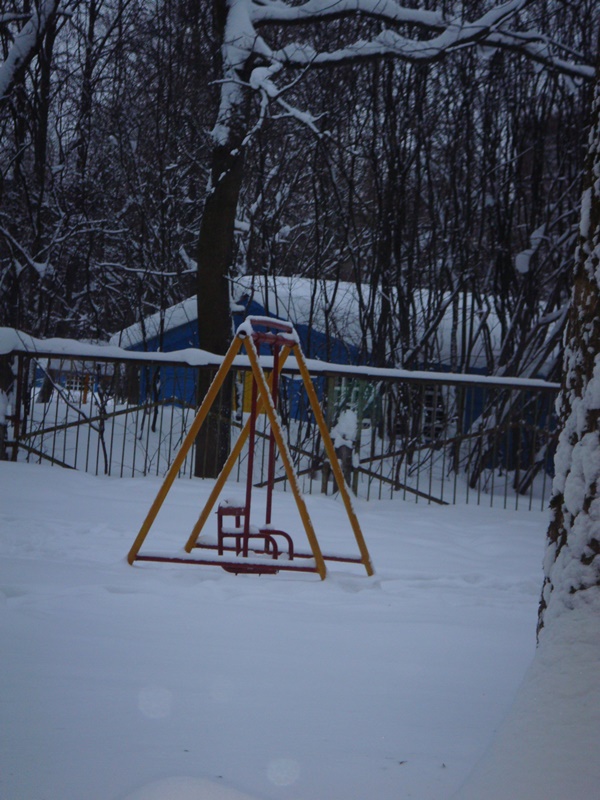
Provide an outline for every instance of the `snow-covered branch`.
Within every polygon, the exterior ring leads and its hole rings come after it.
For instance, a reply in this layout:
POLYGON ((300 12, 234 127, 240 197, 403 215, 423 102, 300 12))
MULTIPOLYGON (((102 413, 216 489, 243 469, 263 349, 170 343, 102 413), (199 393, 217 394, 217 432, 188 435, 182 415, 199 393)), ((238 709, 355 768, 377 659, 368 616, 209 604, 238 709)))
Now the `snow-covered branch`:
POLYGON ((37 52, 48 27, 56 15, 60 0, 43 0, 39 5, 38 9, 33 11, 30 19, 15 38, 13 43, 4 62, 0 66, 0 105, 4 102, 20 74, 29 64, 37 52))
POLYGON ((530 60, 552 71, 574 78, 592 81, 594 77, 595 71, 593 66, 577 61, 567 60, 554 51, 566 51, 567 49, 534 31, 522 32, 511 31, 507 32, 502 31, 490 33, 486 40, 486 46, 507 50, 525 55, 530 60))
MULTIPOLYGON (((395 0, 310 0, 296 5, 282 0, 229 0, 222 48, 224 73, 219 114, 213 134, 217 143, 225 145, 244 98, 243 86, 249 86, 262 93, 261 121, 265 117, 268 101, 280 101, 281 90, 276 81, 284 67, 305 69, 392 58, 411 63, 432 63, 459 49, 476 45, 518 52, 547 68, 574 78, 592 80, 594 68, 550 39, 534 31, 513 29, 510 25, 518 23, 517 15, 529 5, 529 0, 510 0, 492 7, 478 18, 471 21, 461 16, 446 16, 441 12, 406 7, 395 0), (378 30, 355 40, 329 50, 311 42, 311 31, 319 32, 318 41, 328 41, 322 34, 325 25, 344 18, 374 20, 379 23, 378 30), (273 49, 267 38, 268 27, 275 26, 302 27, 302 37, 273 49)), ((286 112, 306 122, 306 113, 287 105, 286 112)))
MULTIPOLYGON (((428 28, 445 28, 445 17, 439 12, 404 7, 395 0, 330 0, 326 3, 322 0, 309 0, 299 5, 292 6, 283 0, 253 0, 253 14, 256 24, 275 23, 279 25, 304 24, 315 21, 330 21, 359 15, 363 17, 376 19, 390 23, 418 25, 428 28)), ((523 0, 519 0, 506 5, 523 5, 523 0)))
POLYGON ((273 62, 293 66, 340 64, 390 56, 411 62, 432 62, 459 48, 479 43, 492 47, 517 51, 553 70, 576 77, 592 80, 593 66, 560 57, 557 52, 563 48, 535 32, 513 30, 507 26, 528 4, 528 0, 513 0, 494 7, 473 22, 459 17, 446 17, 440 12, 405 7, 394 0, 309 0, 299 5, 292 6, 282 0, 237 0, 237 4, 249 3, 247 18, 256 30, 269 23, 284 25, 307 25, 311 23, 325 23, 347 17, 374 19, 384 23, 387 27, 372 38, 359 40, 330 51, 316 49, 305 41, 291 43, 280 49, 269 52, 263 39, 256 35, 254 39, 254 51, 273 62), (416 27, 432 34, 430 38, 415 37, 411 32, 416 27), (410 32, 401 33, 400 27, 410 32))

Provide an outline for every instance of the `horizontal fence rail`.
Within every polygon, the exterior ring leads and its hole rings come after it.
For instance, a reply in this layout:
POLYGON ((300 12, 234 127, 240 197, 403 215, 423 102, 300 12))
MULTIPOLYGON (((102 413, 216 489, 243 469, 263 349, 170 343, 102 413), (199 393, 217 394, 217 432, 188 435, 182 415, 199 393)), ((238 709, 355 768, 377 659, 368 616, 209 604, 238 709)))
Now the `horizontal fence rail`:
MULTIPOLYGON (((309 367, 348 484, 357 496, 369 499, 402 498, 439 504, 472 502, 509 507, 544 508, 548 501, 557 433, 554 408, 558 385, 542 381, 351 367, 308 360, 309 367)), ((0 372, 7 410, 0 422, 0 457, 51 464, 113 477, 164 476, 195 416, 196 410, 222 359, 202 351, 143 354, 61 340, 39 341, 20 334, 16 343, 6 347, 7 336, 0 336, 0 372)), ((282 374, 279 409, 288 444, 304 492, 334 493, 336 489, 318 430, 292 358, 282 374)), ((251 378, 247 359, 238 357, 231 380, 223 386, 206 425, 214 431, 212 440, 199 437, 180 469, 180 477, 211 476, 218 470, 219 448, 232 446, 250 410, 251 378)), ((266 415, 259 415, 254 456, 253 483, 266 486, 268 433, 266 415)), ((246 480, 247 450, 243 451, 234 477, 246 480)), ((285 491, 287 483, 282 464, 276 463, 275 484, 285 491)))

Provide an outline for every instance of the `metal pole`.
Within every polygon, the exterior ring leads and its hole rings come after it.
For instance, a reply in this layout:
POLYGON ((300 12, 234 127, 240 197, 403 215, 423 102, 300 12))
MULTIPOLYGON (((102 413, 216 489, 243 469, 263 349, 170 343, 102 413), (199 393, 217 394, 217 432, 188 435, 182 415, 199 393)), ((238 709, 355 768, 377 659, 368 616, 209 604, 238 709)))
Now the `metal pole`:
POLYGON ((249 545, 250 521, 250 517, 252 493, 252 485, 256 436, 257 398, 257 386, 254 378, 252 382, 251 399, 250 426, 248 442, 248 456, 246 485, 245 504, 245 511, 243 531, 243 544, 242 553, 244 557, 248 557, 249 545))
MULTIPOLYGON (((272 512, 272 499, 274 484, 275 462, 275 439, 272 427, 269 436, 269 451, 267 473, 267 485, 266 514, 265 521, 267 525, 271 524, 272 512)), ((273 355, 274 361, 273 366, 271 394, 273 402, 273 406, 276 411, 277 405, 279 385, 279 359, 280 347, 276 343, 273 348, 273 355)))

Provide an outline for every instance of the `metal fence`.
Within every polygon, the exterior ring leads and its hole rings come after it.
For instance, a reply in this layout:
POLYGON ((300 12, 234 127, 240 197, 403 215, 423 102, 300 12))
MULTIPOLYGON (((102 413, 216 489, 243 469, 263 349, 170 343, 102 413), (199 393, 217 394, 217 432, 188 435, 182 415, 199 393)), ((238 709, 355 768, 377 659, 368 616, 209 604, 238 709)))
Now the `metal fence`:
MULTIPOLYGON (((367 499, 402 498, 441 504, 472 502, 513 507, 544 508, 549 498, 556 433, 554 406, 558 386, 547 382, 347 367, 309 361, 315 385, 348 483, 356 495, 367 499)), ((190 351, 183 354, 109 354, 107 348, 86 346, 59 349, 35 340, 36 345, 16 349, 2 357, 14 375, 4 433, 4 457, 123 477, 165 474, 194 417, 199 399, 220 361, 218 357, 204 358, 197 366, 186 362, 190 351)), ((334 493, 334 485, 319 434, 293 364, 286 365, 281 383, 280 415, 303 492, 334 493)), ((221 441, 233 442, 249 410, 251 378, 245 358, 237 358, 233 379, 225 386, 213 410, 210 425, 220 430, 221 441)), ((214 474, 218 464, 218 448, 204 446, 200 438, 182 465, 180 477, 214 474)), ((253 479, 255 485, 265 486, 267 471, 265 415, 258 420, 253 479)), ((248 453, 243 451, 234 477, 244 481, 248 453)), ((278 464, 276 486, 286 489, 284 470, 278 464)))

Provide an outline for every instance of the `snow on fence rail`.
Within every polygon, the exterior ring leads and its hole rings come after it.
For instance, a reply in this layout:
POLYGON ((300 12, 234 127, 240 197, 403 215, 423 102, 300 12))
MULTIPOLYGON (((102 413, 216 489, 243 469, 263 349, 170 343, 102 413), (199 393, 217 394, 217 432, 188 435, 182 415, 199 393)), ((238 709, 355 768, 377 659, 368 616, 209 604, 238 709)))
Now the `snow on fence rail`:
MULTIPOLYGON (((548 500, 556 435, 554 404, 559 385, 535 379, 498 378, 348 366, 310 360, 309 367, 349 483, 355 494, 368 498, 387 498, 400 494, 406 498, 444 504, 460 501, 543 508, 548 500)), ((167 353, 135 353, 110 346, 88 344, 62 339, 37 340, 12 329, 0 329, 0 457, 54 464, 101 474, 121 476, 164 475, 196 412, 201 373, 215 373, 222 357, 196 349, 167 353)), ((288 359, 281 384, 281 414, 291 452, 305 492, 331 492, 335 491, 320 439, 298 377, 294 359, 288 359)), ((242 355, 235 360, 235 380, 222 392, 211 422, 233 441, 250 407, 248 360, 242 355)), ((182 467, 180 476, 209 475, 217 468, 215 449, 194 447, 182 467)), ((258 486, 266 482, 266 431, 259 421, 259 442, 253 479, 258 486)), ((244 479, 247 453, 243 454, 235 477, 244 479)), ((277 486, 287 488, 283 468, 276 476, 277 486)))

